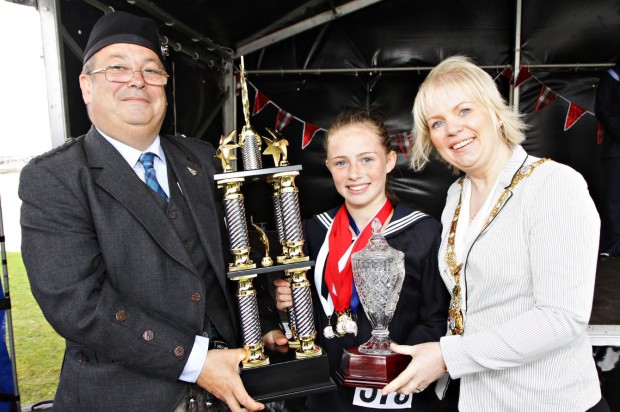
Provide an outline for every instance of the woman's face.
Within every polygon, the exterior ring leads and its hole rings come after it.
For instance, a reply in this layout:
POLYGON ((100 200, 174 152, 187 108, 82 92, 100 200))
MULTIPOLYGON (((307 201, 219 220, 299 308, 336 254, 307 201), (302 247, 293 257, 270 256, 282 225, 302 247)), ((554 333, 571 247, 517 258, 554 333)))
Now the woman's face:
POLYGON ((427 124, 429 128, 431 141, 443 159, 460 170, 470 174, 482 174, 489 169, 500 153, 508 147, 493 120, 492 115, 486 107, 466 95, 457 88, 449 88, 444 87, 436 90, 434 102, 428 108, 427 124))
POLYGON ((386 152, 374 128, 366 124, 351 124, 340 128, 330 134, 327 146, 327 157, 326 164, 332 175, 333 180, 337 190, 344 199, 348 209, 379 208, 385 202, 386 176, 394 168, 397 156, 394 151, 386 152))

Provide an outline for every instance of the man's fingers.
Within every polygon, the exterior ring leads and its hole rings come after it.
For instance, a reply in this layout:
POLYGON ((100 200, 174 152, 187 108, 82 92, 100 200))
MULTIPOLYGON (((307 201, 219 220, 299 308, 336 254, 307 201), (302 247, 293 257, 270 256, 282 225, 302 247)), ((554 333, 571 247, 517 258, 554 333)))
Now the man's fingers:
POLYGON ((250 396, 242 385, 238 385, 233 389, 233 393, 236 400, 241 406, 247 410, 254 411, 259 411, 264 409, 264 405, 256 401, 250 396))

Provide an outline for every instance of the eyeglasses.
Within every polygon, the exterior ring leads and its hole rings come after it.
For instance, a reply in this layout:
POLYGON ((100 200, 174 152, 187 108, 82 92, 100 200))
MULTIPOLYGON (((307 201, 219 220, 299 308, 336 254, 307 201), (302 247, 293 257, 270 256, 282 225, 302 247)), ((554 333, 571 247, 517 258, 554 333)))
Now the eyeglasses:
POLYGON ((89 75, 100 73, 104 73, 106 80, 111 82, 128 83, 134 76, 135 72, 141 72, 144 81, 148 84, 156 86, 163 86, 167 84, 169 75, 165 72, 167 71, 152 68, 148 68, 140 70, 136 70, 120 65, 113 65, 102 68, 85 73, 89 75))

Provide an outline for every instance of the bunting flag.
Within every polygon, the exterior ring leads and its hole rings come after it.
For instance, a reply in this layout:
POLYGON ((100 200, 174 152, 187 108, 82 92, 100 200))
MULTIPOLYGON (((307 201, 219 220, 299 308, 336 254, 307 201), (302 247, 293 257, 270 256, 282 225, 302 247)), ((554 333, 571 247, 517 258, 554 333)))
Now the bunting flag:
POLYGON ((603 135, 603 128, 601 122, 597 122, 597 144, 601 145, 600 144, 602 143, 603 135))
POLYGON ((519 86, 532 77, 532 73, 525 66, 521 66, 518 72, 515 82, 515 87, 519 86))
MULTIPOLYGON (((552 90, 547 86, 524 66, 521 66, 521 70, 519 72, 515 82, 515 86, 522 84, 531 78, 535 79, 541 86, 534 111, 534 112, 538 112, 547 106, 558 98, 568 103, 569 106, 564 125, 564 131, 568 130, 571 127, 586 113, 590 115, 594 116, 593 112, 584 109, 574 104, 566 98, 552 90)), ((496 76, 494 80, 497 80, 504 72, 508 73, 505 68, 504 71, 496 76)), ((597 140, 599 139, 597 131, 597 140)))
POLYGON ((558 96, 558 94, 554 92, 549 88, 543 84, 540 91, 537 99, 535 108, 534 112, 538 112, 547 106, 555 100, 558 96))
POLYGON ((307 145, 311 142, 314 136, 321 128, 307 122, 304 122, 303 130, 302 145, 302 149, 305 149, 307 145))
POLYGON ((403 154, 408 158, 410 155, 409 150, 413 143, 413 134, 411 131, 407 133, 401 133, 391 136, 391 139, 396 142, 397 145, 403 154))
POLYGON ((513 75, 513 71, 512 67, 506 67, 500 72, 500 76, 502 76, 511 79, 513 75))
POLYGON ((276 107, 278 110, 275 121, 275 128, 280 131, 290 124, 294 119, 302 123, 303 132, 302 139, 302 149, 305 149, 307 145, 311 142, 313 138, 318 131, 326 131, 324 129, 309 123, 284 110, 255 87, 252 83, 248 81, 247 84, 253 88, 255 92, 254 105, 252 115, 256 115, 265 107, 270 104, 276 107))
POLYGON ((586 112, 586 110, 582 108, 571 102, 568 109, 564 127, 564 131, 565 131, 572 127, 586 112))
POLYGON ((276 130, 281 131, 288 125, 290 124, 293 118, 293 115, 281 109, 279 109, 277 115, 275 123, 275 126, 276 130))
MULTIPOLYGON (((594 117, 594 113, 581 108, 562 96, 552 90, 530 72, 526 66, 521 66, 519 71, 515 80, 515 88, 528 80, 533 78, 541 84, 541 88, 539 92, 535 107, 534 112, 539 112, 558 98, 567 102, 569 106, 564 125, 564 131, 570 129, 586 112, 594 117)), ((253 87, 255 92, 254 105, 252 115, 256 115, 261 112, 263 108, 270 104, 274 105, 278 110, 275 121, 275 128, 280 131, 289 125, 294 119, 302 123, 303 130, 301 149, 305 149, 311 142, 318 131, 324 131, 326 130, 303 120, 284 110, 266 96, 254 86, 250 81, 246 83, 253 87)), ((409 151, 413 141, 413 137, 412 132, 391 135, 390 138, 399 148, 402 153, 409 158, 409 151)), ((500 77, 512 79, 514 72, 513 68, 509 66, 504 68, 493 80, 496 80, 500 77)), ((600 123, 597 128, 597 143, 600 144, 602 137, 602 131, 600 123)))
POLYGON ((496 81, 500 77, 504 77, 508 79, 512 80, 513 71, 511 66, 507 66, 509 67, 504 68, 500 73, 495 76, 493 80, 496 81))
POLYGON ((255 115, 259 113, 267 104, 271 103, 271 100, 265 96, 262 92, 261 92, 257 90, 256 91, 253 110, 252 115, 255 115))

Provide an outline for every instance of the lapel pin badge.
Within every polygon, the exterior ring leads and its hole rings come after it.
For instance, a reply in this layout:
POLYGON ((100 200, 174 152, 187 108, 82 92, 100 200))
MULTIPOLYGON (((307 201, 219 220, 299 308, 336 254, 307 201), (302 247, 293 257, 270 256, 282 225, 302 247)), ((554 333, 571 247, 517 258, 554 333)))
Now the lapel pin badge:
POLYGON ((198 171, 188 166, 187 168, 192 175, 192 176, 196 176, 198 173, 198 171))

